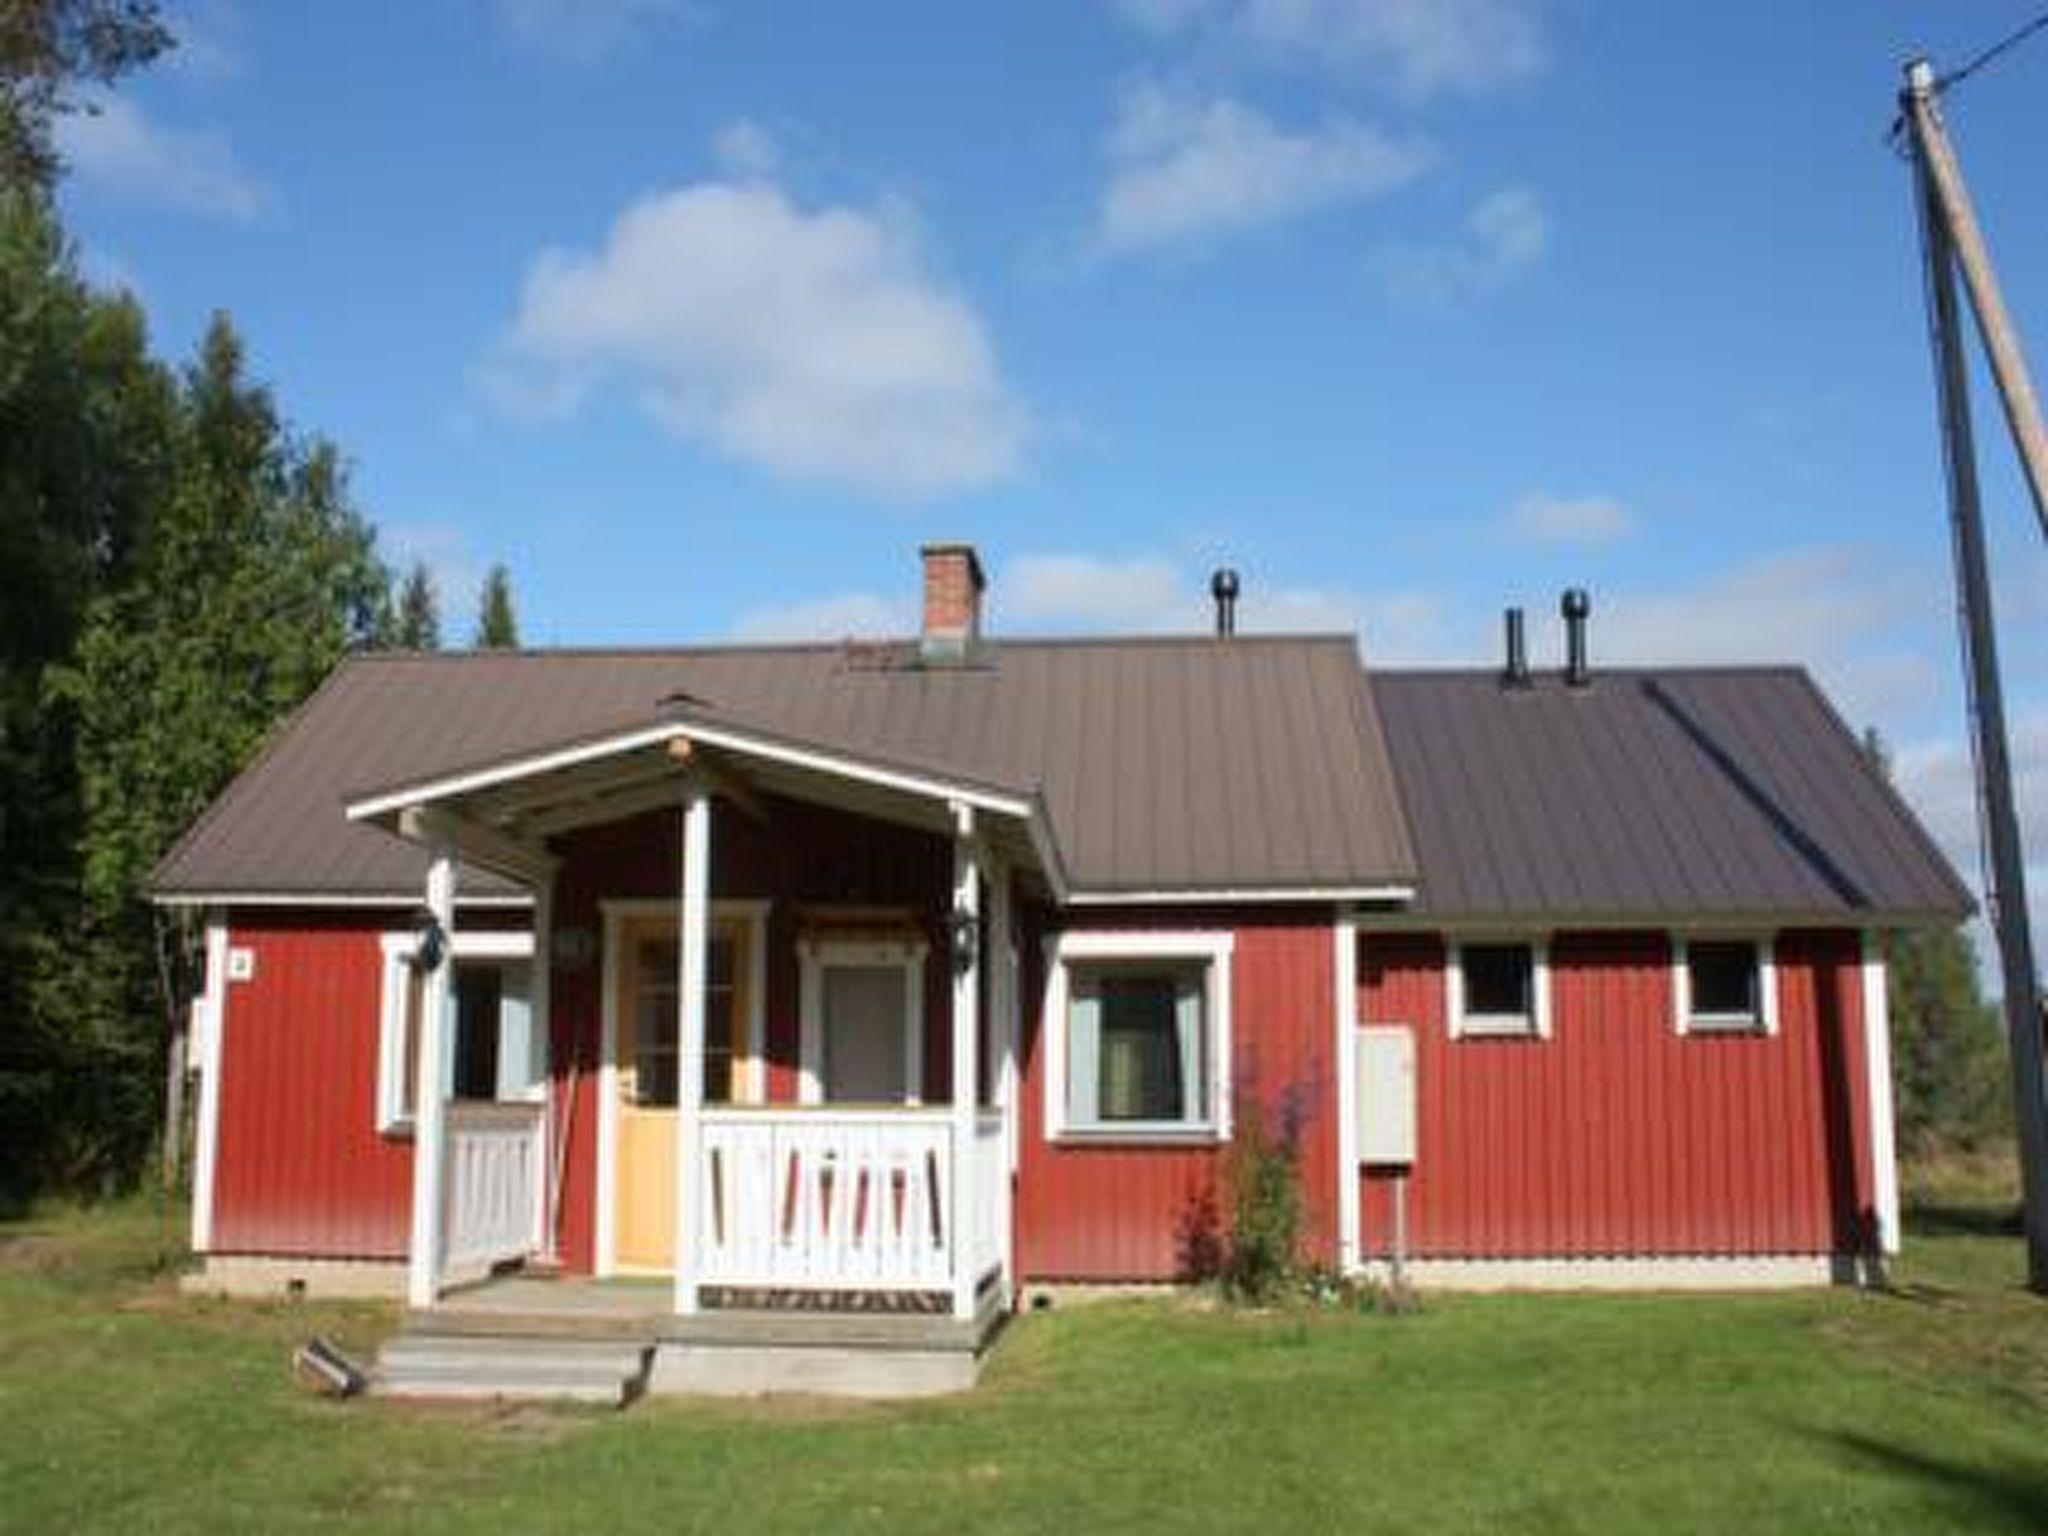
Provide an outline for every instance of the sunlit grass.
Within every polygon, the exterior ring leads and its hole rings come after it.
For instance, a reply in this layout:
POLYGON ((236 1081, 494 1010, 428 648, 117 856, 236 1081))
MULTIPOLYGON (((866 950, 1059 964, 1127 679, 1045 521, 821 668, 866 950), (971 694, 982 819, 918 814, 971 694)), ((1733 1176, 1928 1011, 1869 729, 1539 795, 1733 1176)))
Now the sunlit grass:
POLYGON ((264 1530, 333 1524, 396 1530, 594 1529, 907 1531, 1290 1530, 1739 1531, 2038 1530, 2048 1523, 2048 1305, 2021 1291, 2018 1242, 2000 1229, 2011 1198, 1995 1179, 1919 1191, 1926 1217, 1891 1294, 1436 1297, 1412 1317, 1304 1312, 1249 1316, 1166 1301, 1104 1305, 1021 1318, 1001 1343, 981 1391, 961 1399, 892 1406, 646 1403, 621 1416, 529 1408, 440 1412, 310 1398, 289 1377, 290 1347, 318 1330, 367 1355, 393 1315, 382 1308, 231 1304, 182 1298, 157 1262, 165 1225, 148 1206, 60 1212, 0 1227, 0 1526, 7 1529, 264 1530))

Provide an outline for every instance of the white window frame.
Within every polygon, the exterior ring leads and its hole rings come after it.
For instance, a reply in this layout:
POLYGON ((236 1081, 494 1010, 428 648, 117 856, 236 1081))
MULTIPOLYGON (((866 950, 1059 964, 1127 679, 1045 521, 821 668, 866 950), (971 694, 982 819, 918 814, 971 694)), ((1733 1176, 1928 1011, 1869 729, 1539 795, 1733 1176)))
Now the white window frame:
POLYGON ((894 940, 817 938, 799 941, 800 991, 800 1054, 799 1099, 803 1105, 823 1105, 824 1007, 824 975, 829 967, 899 968, 903 973, 905 999, 904 1028, 906 1089, 902 1106, 917 1107, 923 1103, 925 1012, 925 970, 928 947, 922 940, 894 940))
POLYGON ((1672 989, 1675 1032, 1681 1036, 1696 1035, 1721 1036, 1730 1035, 1776 1036, 1779 1029, 1779 997, 1775 954, 1776 934, 1767 932, 1702 930, 1672 934, 1672 989), (1697 1014, 1692 1007, 1689 956, 1691 943, 1749 943, 1755 958, 1760 1013, 1752 1015, 1697 1014))
POLYGON ((1047 1070, 1044 1109, 1046 1137, 1050 1141, 1114 1142, 1227 1141, 1231 1133, 1232 969, 1234 934, 1228 931, 1070 932, 1049 940, 1044 1011, 1047 1070), (1205 963, 1204 1020, 1208 1032, 1209 1112, 1205 1119, 1176 1121, 1116 1121, 1082 1125, 1069 1122, 1069 1007, 1073 991, 1069 967, 1076 962, 1179 960, 1205 963))
MULTIPOLYGON (((407 1044, 405 1022, 409 973, 420 940, 416 930, 388 931, 381 936, 380 1008, 376 1122, 379 1133, 391 1136, 411 1135, 414 1115, 403 1106, 407 1044)), ((537 986, 545 973, 532 965, 535 944, 531 932, 507 931, 456 932, 450 945, 449 962, 469 960, 525 961, 529 967, 529 988, 537 986)), ((540 1103, 546 1096, 544 1072, 521 1099, 540 1103)), ((442 1064, 444 1076, 452 1064, 453 1030, 444 1033, 449 1054, 442 1064)), ((533 1017, 544 1021, 546 1015, 538 1001, 529 994, 528 1005, 533 1017)))
POLYGON ((1451 1039, 1550 1039, 1554 1029, 1548 935, 1519 932, 1496 933, 1475 933, 1451 938, 1445 971, 1447 1028, 1451 1039), (1469 947, 1496 947, 1501 946, 1527 946, 1531 957, 1531 1014, 1479 1014, 1467 1012, 1463 952, 1469 947))

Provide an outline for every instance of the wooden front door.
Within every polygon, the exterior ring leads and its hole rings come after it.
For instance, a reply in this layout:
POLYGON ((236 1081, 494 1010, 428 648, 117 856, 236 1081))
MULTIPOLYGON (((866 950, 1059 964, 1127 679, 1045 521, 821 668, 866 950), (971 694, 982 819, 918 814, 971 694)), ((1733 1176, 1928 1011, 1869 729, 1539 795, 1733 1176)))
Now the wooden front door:
MULTIPOLYGON (((621 1269, 671 1270, 674 1250, 677 1076, 678 939, 674 915, 634 917, 619 924, 613 971, 618 1102, 616 1144, 616 1262, 621 1269)), ((704 1071, 706 1101, 717 1105, 751 1097, 751 1068, 759 1043, 750 1038, 754 1010, 751 924, 736 918, 713 918, 708 941, 704 1071)))

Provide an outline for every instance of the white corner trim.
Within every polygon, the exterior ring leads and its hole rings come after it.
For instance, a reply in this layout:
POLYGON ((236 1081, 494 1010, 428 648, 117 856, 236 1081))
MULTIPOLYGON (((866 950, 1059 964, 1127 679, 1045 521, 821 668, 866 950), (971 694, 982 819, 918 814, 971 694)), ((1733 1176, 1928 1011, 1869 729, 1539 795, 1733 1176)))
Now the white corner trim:
POLYGON ((1735 931, 1696 930, 1671 933, 1673 1024, 1678 1035, 1772 1037, 1778 1033, 1780 1012, 1775 933, 1751 930, 1735 931), (1701 1015, 1693 1013, 1688 955, 1691 941, 1746 942, 1752 945, 1758 972, 1757 985, 1761 1011, 1760 1017, 1701 1015))
POLYGON ((1339 1225, 1339 1269, 1343 1274, 1355 1271, 1360 1261, 1362 1228, 1358 1168, 1357 1084, 1354 1056, 1357 1039, 1357 933, 1355 916, 1347 910, 1338 910, 1332 925, 1333 969, 1333 1066, 1337 1089, 1337 1197, 1339 1225))
POLYGON ((1047 1141, 1080 1138, 1103 1142, 1198 1138, 1226 1142, 1232 1132, 1232 1018, 1234 933, 1228 930, 1204 931, 1071 931, 1048 938, 1044 1021, 1046 1058, 1043 1110, 1047 1141), (1167 1125, 1139 1123, 1078 1127, 1067 1124, 1068 1080, 1068 1015, 1071 987, 1068 970, 1071 962, 1102 959, 1193 959, 1206 961, 1205 1012, 1210 1035, 1210 1117, 1206 1122, 1167 1125))
POLYGON ((1553 1031, 1552 993, 1548 935, 1533 933, 1477 933, 1448 936, 1445 972, 1445 1018, 1450 1039, 1551 1039, 1553 1031), (1465 1004, 1464 951, 1468 945, 1526 945, 1530 951, 1533 1016, 1468 1014, 1465 1004))
POLYGON ((205 987, 197 1013, 202 1027, 198 1120, 194 1161, 191 1221, 191 1247, 195 1254, 206 1254, 212 1245, 220 1131, 221 1080, 228 993, 226 978, 229 932, 224 914, 218 907, 209 912, 205 933, 205 987))
POLYGON ((898 968, 903 972, 905 991, 905 1107, 918 1107, 923 1103, 924 1007, 926 944, 920 940, 863 940, 823 938, 798 943, 800 982, 800 1052, 799 1103, 810 1106, 824 1104, 824 973, 830 967, 898 968))
POLYGON ((1891 1052, 1887 962, 1881 933, 1867 930, 1861 936, 1862 962, 1862 996, 1867 1082, 1866 1111, 1868 1115, 1875 1213, 1880 1251, 1887 1256, 1897 1256, 1901 1241, 1900 1197, 1891 1052))

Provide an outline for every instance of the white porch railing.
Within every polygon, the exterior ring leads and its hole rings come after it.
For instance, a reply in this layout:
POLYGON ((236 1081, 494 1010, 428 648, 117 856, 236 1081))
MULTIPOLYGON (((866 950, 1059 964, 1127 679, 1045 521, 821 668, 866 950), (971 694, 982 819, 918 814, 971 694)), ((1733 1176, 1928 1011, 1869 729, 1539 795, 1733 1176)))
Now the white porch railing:
POLYGON ((955 1244, 964 1238, 976 1278, 1003 1260, 1003 1140, 1000 1115, 980 1116, 972 1146, 971 1210, 958 1222, 952 1206, 953 1126, 949 1109, 774 1108, 706 1110, 703 1117, 701 1283, 718 1286, 813 1289, 944 1290, 952 1283, 955 1244))
POLYGON ((455 1282, 487 1272, 493 1265, 537 1252, 540 1240, 543 1107, 539 1104, 467 1102, 450 1102, 446 1110, 446 1186, 444 1204, 443 1275, 455 1282))

